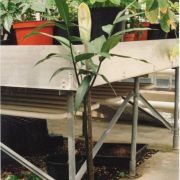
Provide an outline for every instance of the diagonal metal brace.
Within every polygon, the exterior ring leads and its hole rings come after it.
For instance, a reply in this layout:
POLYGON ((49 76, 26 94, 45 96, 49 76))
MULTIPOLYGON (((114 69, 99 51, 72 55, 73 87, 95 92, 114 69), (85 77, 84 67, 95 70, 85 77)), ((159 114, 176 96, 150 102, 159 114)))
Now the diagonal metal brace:
POLYGON ((151 112, 153 115, 154 116, 164 124, 168 129, 172 130, 172 127, 170 123, 166 121, 166 119, 155 109, 154 108, 140 93, 139 99, 151 112))
POLYGON ((11 157, 22 165, 35 174, 39 177, 44 180, 56 180, 50 176, 37 167, 32 164, 32 163, 28 161, 24 158, 8 147, 4 144, 0 142, 0 146, 1 150, 11 157))
MULTIPOLYGON (((125 108, 128 103, 130 99, 133 95, 134 93, 132 92, 130 93, 129 93, 125 100, 123 102, 118 109, 110 122, 108 126, 104 131, 98 141, 93 149, 93 158, 94 158, 101 147, 105 139, 110 132, 111 130, 114 126, 125 109, 125 108)), ((83 176, 85 173, 87 168, 87 164, 86 161, 85 161, 76 175, 76 180, 80 180, 83 176)))

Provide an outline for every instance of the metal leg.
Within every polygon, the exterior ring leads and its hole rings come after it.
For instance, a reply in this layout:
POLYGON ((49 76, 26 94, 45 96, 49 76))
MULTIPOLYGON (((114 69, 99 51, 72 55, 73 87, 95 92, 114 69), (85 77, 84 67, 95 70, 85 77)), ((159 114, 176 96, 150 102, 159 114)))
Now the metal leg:
POLYGON ((135 78, 134 91, 134 98, 133 115, 132 129, 131 146, 131 153, 130 170, 130 176, 135 176, 136 174, 136 148, 137 134, 138 118, 138 107, 139 91, 139 78, 137 77, 135 78))
POLYGON ((56 180, 44 172, 40 169, 35 166, 24 158, 8 147, 2 143, 0 143, 1 150, 7 154, 22 165, 35 174, 39 177, 44 180, 56 180))
MULTIPOLYGON (((118 109, 116 113, 113 117, 108 126, 106 130, 105 129, 98 141, 93 149, 93 158, 94 158, 102 145, 106 137, 107 137, 111 130, 114 126, 123 112, 128 102, 133 95, 133 93, 130 93, 126 98, 122 104, 118 109)), ((87 167, 87 165, 85 161, 82 166, 78 172, 76 176, 76 180, 81 180, 81 179, 86 171, 87 167)))
POLYGON ((74 115, 74 98, 73 93, 69 93, 68 96, 68 117, 67 115, 68 119, 68 154, 69 162, 68 160, 69 164, 69 180, 75 180, 76 171, 75 154, 75 125, 74 120, 75 122, 74 115))
POLYGON ((172 127, 170 123, 166 121, 167 120, 163 117, 162 116, 159 112, 155 109, 154 108, 140 93, 139 98, 139 100, 151 111, 152 115, 162 122, 168 129, 172 130, 172 127))
POLYGON ((173 142, 173 149, 179 149, 179 67, 176 67, 175 70, 175 100, 174 115, 174 127, 173 142))

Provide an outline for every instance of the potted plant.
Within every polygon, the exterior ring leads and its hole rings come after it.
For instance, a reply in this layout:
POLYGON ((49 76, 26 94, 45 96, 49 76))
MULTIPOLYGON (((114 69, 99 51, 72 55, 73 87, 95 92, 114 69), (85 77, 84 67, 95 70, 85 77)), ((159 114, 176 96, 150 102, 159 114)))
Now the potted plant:
MULTIPOLYGON (((77 13, 79 2, 76 0, 67 0, 68 8, 69 6, 69 10, 70 22, 73 24, 70 27, 70 32, 71 36, 79 36, 79 30, 78 26, 75 25, 79 22, 77 22, 77 13)), ((54 32, 53 34, 57 36, 61 36, 67 38, 68 36, 67 32, 65 28, 60 28, 57 26, 54 27, 54 32)), ((56 22, 64 25, 66 24, 64 23, 62 17, 61 19, 60 15, 56 22)), ((53 44, 55 45, 58 45, 59 43, 58 41, 54 39, 53 42, 54 40, 53 44)), ((74 41, 73 44, 81 44, 81 42, 79 41, 74 41)))
POLYGON ((17 7, 20 5, 20 1, 0 0, 0 16, 1 18, 0 23, 1 43, 3 45, 14 44, 16 43, 15 34, 11 27, 14 21, 17 20, 21 20, 20 13, 20 9, 17 7))
MULTIPOLYGON (((134 41, 138 40, 138 31, 133 31, 126 33, 125 35, 124 33, 123 40, 123 41, 127 42, 130 41, 134 41)), ((139 27, 138 22, 139 24, 138 17, 133 17, 129 19, 126 23, 126 27, 127 31, 128 29, 137 28, 139 27)))
POLYGON ((43 3, 37 0, 0 0, 1 20, 1 33, 4 36, 0 39, 5 39, 7 33, 8 34, 10 38, 12 33, 12 32, 16 31, 15 32, 17 43, 17 44, 22 45, 30 45, 41 44, 45 45, 52 44, 52 38, 43 36, 41 35, 37 35, 28 39, 24 39, 25 35, 32 31, 32 29, 38 26, 42 26, 39 30, 39 31, 44 32, 51 34, 53 34, 53 29, 54 23, 50 20, 55 20, 56 18, 56 12, 54 8, 51 3, 55 0, 47 0, 43 3), (46 25, 42 24, 46 23, 46 25))
POLYGON ((54 25, 53 21, 51 21, 47 22, 47 18, 49 20, 51 20, 52 16, 51 14, 47 14, 52 10, 46 8, 45 3, 43 3, 37 0, 22 0, 20 5, 19 6, 19 7, 21 11, 21 21, 17 21, 13 23, 13 28, 15 31, 18 45, 51 45, 53 42, 52 38, 43 36, 39 34, 36 35, 27 39, 24 38, 24 36, 30 32, 36 27, 41 26, 41 28, 39 28, 39 31, 50 34, 53 34, 53 29, 54 25), (43 24, 47 23, 46 24, 46 25, 43 24))
MULTIPOLYGON (((142 6, 142 3, 140 2, 139 1, 136 7, 137 8, 131 7, 129 8, 127 13, 129 16, 129 13, 136 13, 137 15, 131 18, 130 17, 126 23, 126 29, 133 28, 149 28, 150 24, 146 19, 144 12, 144 10, 142 6)), ((148 38, 148 31, 146 30, 142 31, 137 31, 125 34, 124 39, 124 41, 130 41, 143 40, 147 40, 148 38)))
MULTIPOLYGON (((102 26, 104 26, 108 24, 112 24, 119 11, 123 9, 129 4, 133 2, 133 0, 128 1, 128 2, 125 0, 90 0, 81 0, 78 2, 84 2, 89 5, 91 14, 92 21, 91 40, 92 40, 102 35, 106 35, 102 29, 102 26)), ((123 24, 122 22, 118 22, 114 28, 114 32, 119 32, 117 31, 124 29, 123 24)), ((135 0, 132 6, 135 8, 137 8, 138 4, 135 0)))
POLYGON ((151 23, 150 28, 155 29, 157 30, 151 31, 149 33, 149 39, 163 39, 167 37, 167 33, 171 31, 169 30, 176 29, 177 23, 177 19, 175 15, 175 14, 170 7, 169 2, 168 0, 163 0, 159 1, 145 1, 145 15, 149 22, 151 23))
MULTIPOLYGON (((81 3, 78 9, 78 24, 80 32, 80 38, 84 46, 84 51, 77 53, 75 47, 72 43, 72 37, 70 33, 71 21, 70 22, 69 9, 66 0, 55 0, 57 7, 62 18, 64 22, 63 27, 65 26, 67 31, 68 39, 60 36, 51 36, 51 35, 39 32, 41 34, 49 36, 54 38, 62 44, 62 46, 69 50, 66 55, 55 53, 51 53, 42 60, 38 61, 36 65, 40 64, 45 61, 52 59, 50 58, 56 56, 62 57, 70 61, 73 67, 60 67, 52 74, 51 81, 53 77, 62 72, 67 70, 74 71, 77 82, 78 87, 75 95, 74 108, 74 115, 78 110, 83 103, 84 111, 83 115, 84 129, 84 133, 86 148, 86 156, 88 164, 87 173, 89 179, 92 179, 94 175, 93 174, 92 141, 92 133, 91 100, 91 90, 96 80, 97 76, 100 76, 105 82, 109 84, 115 94, 115 92, 111 84, 105 76, 99 72, 104 61, 109 60, 114 56, 125 58, 133 58, 131 57, 118 54, 110 53, 111 49, 115 47, 121 40, 121 37, 124 33, 133 31, 142 30, 147 30, 147 28, 130 29, 116 32, 113 31, 117 23, 118 23, 130 17, 133 17, 134 15, 127 16, 125 13, 129 7, 133 5, 131 2, 126 8, 119 12, 111 24, 107 24, 101 28, 105 34, 106 32, 106 36, 103 35, 91 41, 91 28, 92 24, 90 11, 88 7, 85 3, 81 3), (98 62, 94 61, 98 59, 98 62)), ((145 60, 134 58, 135 59, 147 64, 147 61, 145 60)), ((27 38, 33 35, 34 31, 25 37, 27 38)), ((60 25, 59 28, 63 28, 60 25)), ((75 37, 78 39, 79 37, 75 37)))
POLYGON ((168 38, 175 38, 179 37, 179 21, 178 23, 179 15, 179 2, 178 1, 174 2, 169 1, 169 6, 172 12, 176 15, 177 19, 177 29, 173 30, 169 30, 171 31, 168 33, 168 38))

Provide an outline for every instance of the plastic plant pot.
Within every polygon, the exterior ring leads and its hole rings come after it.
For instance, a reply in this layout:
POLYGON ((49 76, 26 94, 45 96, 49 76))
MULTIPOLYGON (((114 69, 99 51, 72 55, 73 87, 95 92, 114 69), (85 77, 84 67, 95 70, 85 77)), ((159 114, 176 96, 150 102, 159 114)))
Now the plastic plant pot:
MULTIPOLYGON (((53 39, 50 37, 44 36, 46 35, 38 34, 34 35, 28 38, 24 38, 25 35, 29 34, 32 30, 38 26, 43 24, 47 22, 48 21, 29 21, 25 22, 17 22, 13 24, 13 29, 15 30, 17 42, 18 45, 52 45, 53 43, 53 39)), ((47 26, 40 29, 39 32, 43 32, 48 34, 53 35, 53 29, 54 25, 52 21, 52 24, 47 25, 47 26)))
MULTIPOLYGON (((63 153, 59 154, 55 154, 47 156, 45 160, 47 168, 47 170, 48 174, 57 180, 68 180, 69 178, 68 160, 68 153, 63 153)), ((81 166, 84 161, 83 157, 80 155, 76 155, 76 171, 78 171, 79 170, 81 166)))
POLYGON ((135 41, 137 40, 137 33, 128 33, 130 34, 125 34, 123 38, 124 42, 135 41))
MULTIPOLYGON (((149 39, 148 38, 148 30, 147 30, 140 32, 140 35, 138 36, 138 40, 142 40, 141 41, 149 39)), ((150 24, 149 22, 143 22, 141 23, 142 27, 147 28, 151 25, 150 24)))
MULTIPOLYGON (((121 10, 121 8, 117 7, 95 7, 90 9, 91 13, 92 23, 91 36, 91 40, 93 40, 98 37, 102 35, 108 36, 107 35, 102 29, 102 26, 104 26, 108 24, 112 24, 114 20, 117 15, 121 10)), ((120 31, 122 28, 122 23, 120 22, 121 23, 117 23, 114 29, 113 33, 120 31)))
POLYGON ((165 39, 166 39, 166 34, 161 28, 160 24, 150 24, 150 28, 152 29, 148 32, 148 40, 165 39))
MULTIPOLYGON (((60 28, 56 26, 55 25, 53 34, 56 36, 61 36, 67 38, 68 38, 68 36, 67 31, 60 28)), ((77 37, 81 36, 79 34, 79 27, 77 26, 71 26, 69 30, 70 31, 70 35, 73 36, 77 36, 77 37)), ((83 43, 79 41, 74 41, 76 42, 72 42, 72 44, 76 45, 81 44, 83 43)), ((57 40, 53 39, 53 43, 54 45, 58 45, 60 44, 57 40)), ((57 22, 64 25, 65 25, 64 22, 57 22)), ((77 22, 73 22, 71 23, 78 24, 78 22, 77 22)))

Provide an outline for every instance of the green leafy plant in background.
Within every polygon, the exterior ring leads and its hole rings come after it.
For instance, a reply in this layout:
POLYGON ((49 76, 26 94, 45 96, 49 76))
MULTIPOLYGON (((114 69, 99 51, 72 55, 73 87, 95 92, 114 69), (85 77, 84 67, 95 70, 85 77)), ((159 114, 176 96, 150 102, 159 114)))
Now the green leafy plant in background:
POLYGON ((152 23, 152 24, 157 22, 158 20, 160 23, 161 27, 163 31, 168 32, 172 29, 176 29, 176 27, 178 20, 174 13, 170 7, 169 2, 168 0, 145 0, 145 6, 146 4, 145 12, 146 18, 150 21, 148 22, 152 23))
POLYGON ((9 175, 4 179, 7 180, 18 180, 18 177, 15 175, 9 175))
POLYGON ((174 3, 170 1, 169 2, 170 8, 175 14, 179 14, 179 2, 174 2, 174 3))
MULTIPOLYGON (((38 176, 33 173, 27 173, 29 174, 25 174, 23 178, 25 180, 41 180, 38 176)), ((9 175, 4 179, 7 180, 17 180, 22 179, 17 177, 19 176, 14 175, 9 175)))
POLYGON ((48 0, 44 1, 44 3, 38 0, 0 0, 0 12, 1 20, 0 18, 1 32, 3 27, 7 32, 10 32, 13 22, 20 21, 31 21, 36 20, 36 14, 39 13, 40 15, 40 19, 55 20, 57 20, 59 15, 54 0, 48 0))
POLYGON ((1 33, 3 29, 3 27, 6 31, 10 32, 11 27, 13 22, 16 20, 21 20, 21 10, 18 8, 21 3, 19 2, 21 1, 15 0, 0 0, 0 23, 1 33))

